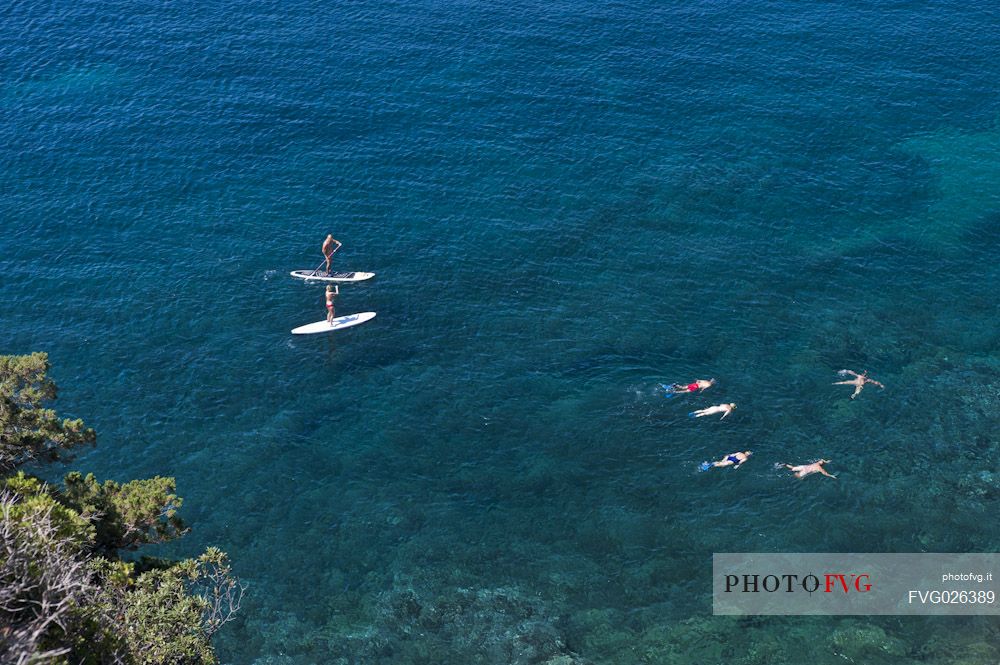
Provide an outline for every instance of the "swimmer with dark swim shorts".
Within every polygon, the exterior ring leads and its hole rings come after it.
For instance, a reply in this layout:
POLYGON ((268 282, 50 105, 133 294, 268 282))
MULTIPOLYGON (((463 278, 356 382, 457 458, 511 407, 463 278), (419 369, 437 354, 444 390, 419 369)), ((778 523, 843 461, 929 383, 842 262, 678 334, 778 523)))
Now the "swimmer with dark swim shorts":
POLYGON ((742 464, 746 462, 753 453, 747 449, 747 451, 737 452, 728 454, 725 458, 711 463, 706 461, 701 464, 700 469, 704 471, 714 467, 726 467, 731 466, 737 470, 742 464))

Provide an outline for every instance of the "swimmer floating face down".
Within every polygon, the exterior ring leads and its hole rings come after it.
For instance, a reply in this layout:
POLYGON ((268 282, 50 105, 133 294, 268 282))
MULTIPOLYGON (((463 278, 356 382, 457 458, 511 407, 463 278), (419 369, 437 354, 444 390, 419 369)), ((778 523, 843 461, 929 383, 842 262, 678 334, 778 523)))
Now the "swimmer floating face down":
POLYGON ((859 374, 851 370, 844 369, 837 372, 842 376, 852 376, 855 378, 847 380, 833 383, 833 385, 852 385, 856 387, 850 399, 854 399, 861 392, 865 384, 872 384, 884 389, 884 385, 881 383, 872 379, 867 376, 867 370, 859 374))
POLYGON ((723 458, 713 462, 703 462, 701 466, 702 470, 706 470, 713 467, 727 467, 731 466, 735 469, 737 469, 748 460, 753 453, 748 450, 746 451, 730 453, 723 458))
POLYGON ((688 414, 690 418, 696 418, 721 413, 723 414, 720 420, 728 416, 736 407, 736 403, 727 403, 706 408, 694 411, 688 414))
POLYGON ((698 379, 686 384, 679 383, 669 384, 661 384, 665 392, 665 397, 672 397, 679 394, 684 394, 703 391, 715 384, 716 380, 713 378, 708 380, 698 379))
POLYGON ((821 459, 810 464, 793 466, 786 464, 780 464, 779 466, 786 468, 794 473, 797 478, 801 479, 814 473, 819 473, 825 476, 836 479, 836 476, 828 473, 823 467, 824 464, 830 463, 830 460, 825 459, 821 459))

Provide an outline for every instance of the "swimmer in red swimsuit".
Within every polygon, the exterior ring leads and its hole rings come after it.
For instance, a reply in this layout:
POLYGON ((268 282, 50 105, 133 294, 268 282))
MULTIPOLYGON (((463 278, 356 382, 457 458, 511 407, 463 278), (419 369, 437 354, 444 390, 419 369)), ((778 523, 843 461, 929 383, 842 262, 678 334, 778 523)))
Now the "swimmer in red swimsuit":
POLYGON ((332 325, 335 313, 334 306, 334 297, 339 294, 339 287, 335 285, 328 285, 326 288, 326 294, 327 322, 332 325))
POLYGON ((665 384, 661 384, 666 393, 665 397, 672 397, 676 395, 703 391, 715 384, 716 380, 715 378, 707 380, 700 379, 688 384, 676 384, 669 385, 665 384))

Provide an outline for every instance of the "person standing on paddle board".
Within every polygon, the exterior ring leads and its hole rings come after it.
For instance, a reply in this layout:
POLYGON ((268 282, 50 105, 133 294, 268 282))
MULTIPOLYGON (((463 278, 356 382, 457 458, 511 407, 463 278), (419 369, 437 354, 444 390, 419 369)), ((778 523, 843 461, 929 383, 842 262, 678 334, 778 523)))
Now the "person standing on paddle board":
POLYGON ((325 262, 326 274, 329 275, 331 267, 331 259, 334 252, 338 250, 343 245, 339 241, 333 238, 329 233, 322 245, 322 252, 325 258, 325 262))
POLYGON ((334 297, 339 294, 339 287, 335 285, 328 285, 325 292, 327 313, 327 322, 332 325, 335 317, 334 297))

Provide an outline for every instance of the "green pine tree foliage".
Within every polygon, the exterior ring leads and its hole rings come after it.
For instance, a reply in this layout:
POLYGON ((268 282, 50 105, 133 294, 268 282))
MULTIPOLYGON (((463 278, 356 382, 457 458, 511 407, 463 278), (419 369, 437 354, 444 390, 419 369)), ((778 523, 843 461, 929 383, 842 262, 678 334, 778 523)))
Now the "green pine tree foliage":
POLYGON ((121 559, 121 552, 177 538, 188 530, 176 513, 182 503, 173 478, 157 477, 120 483, 74 472, 65 475, 63 487, 49 485, 19 469, 27 463, 66 460, 73 448, 95 442, 95 434, 79 420, 61 418, 46 404, 56 397, 56 386, 46 375, 48 364, 46 355, 0 356, 0 663, 68 664, 136 663, 146 665, 211 665, 218 662, 209 638, 238 611, 245 587, 232 573, 226 554, 212 547, 198 558, 179 561, 140 559, 137 563, 121 559))
POLYGON ((226 622, 235 610, 233 603, 242 588, 232 575, 226 555, 218 549, 210 548, 198 558, 181 561, 165 569, 151 569, 127 580, 124 586, 106 576, 104 587, 108 605, 117 609, 122 619, 119 637, 125 644, 127 653, 135 654, 137 664, 152 665, 161 663, 196 664, 216 663, 216 657, 207 638, 226 622))
POLYGON ((92 520, 74 508, 58 500, 53 494, 53 488, 43 483, 40 479, 27 475, 22 471, 18 471, 16 475, 0 480, 0 490, 5 490, 18 497, 17 501, 12 503, 8 519, 23 521, 31 521, 43 515, 47 515, 55 530, 56 535, 75 545, 81 551, 86 551, 95 544, 96 527, 92 520))
POLYGON ((108 480, 100 484, 92 474, 84 476, 78 472, 71 472, 64 477, 62 501, 80 514, 92 516, 96 531, 95 549, 107 556, 120 549, 133 550, 144 544, 167 542, 185 533, 186 528, 176 512, 183 500, 174 494, 176 480, 157 476, 151 479, 135 480, 122 484, 108 480))
POLYGON ((56 385, 45 375, 49 368, 47 353, 34 353, 21 356, 0 356, 0 474, 7 474, 23 464, 33 461, 52 462, 67 458, 70 450, 79 446, 94 443, 97 438, 93 430, 85 427, 82 420, 60 418, 54 410, 45 407, 45 403, 55 399, 57 394, 56 385))

